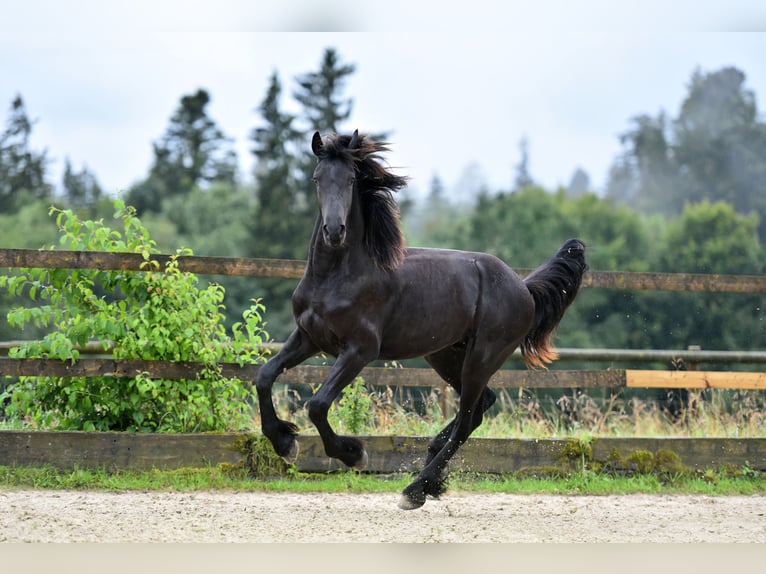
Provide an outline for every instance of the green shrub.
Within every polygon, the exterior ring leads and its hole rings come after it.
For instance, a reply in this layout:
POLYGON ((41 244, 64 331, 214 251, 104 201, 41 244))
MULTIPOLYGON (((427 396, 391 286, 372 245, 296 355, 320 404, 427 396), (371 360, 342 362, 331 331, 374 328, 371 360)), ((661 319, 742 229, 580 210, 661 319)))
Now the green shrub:
POLYGON ((366 386, 362 377, 356 377, 354 381, 344 389, 338 402, 330 417, 331 422, 339 424, 340 429, 351 434, 361 434, 369 431, 373 421, 373 400, 366 386))
POLYGON ((222 377, 218 362, 251 362, 263 359, 258 348, 266 337, 260 320, 265 307, 256 299, 228 336, 224 324, 224 289, 215 283, 201 289, 195 274, 179 271, 179 258, 192 252, 180 248, 163 269, 153 257, 157 252, 156 245, 132 209, 119 200, 115 202, 115 219, 122 221, 122 232, 106 227, 102 221, 81 221, 72 211, 50 208, 61 233, 60 244, 70 250, 141 253, 144 259, 141 272, 64 269, 24 269, 13 275, 0 277, 0 288, 6 288, 11 295, 25 294, 38 305, 15 308, 8 313, 8 323, 21 329, 32 323, 52 330, 43 339, 12 350, 12 357, 40 357, 75 360, 79 357, 78 347, 94 339, 111 348, 115 359, 194 361, 207 365, 201 377, 193 380, 162 380, 139 374, 135 378, 79 377, 23 377, 8 387, 3 397, 9 401, 5 414, 29 421, 40 428, 178 432, 244 429, 252 425, 252 390, 239 381, 222 377))

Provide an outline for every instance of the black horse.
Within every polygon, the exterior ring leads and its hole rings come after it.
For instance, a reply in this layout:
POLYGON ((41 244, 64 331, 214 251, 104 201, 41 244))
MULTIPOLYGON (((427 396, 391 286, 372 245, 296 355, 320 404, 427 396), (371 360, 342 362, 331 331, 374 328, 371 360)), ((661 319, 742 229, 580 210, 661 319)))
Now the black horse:
POLYGON ((307 403, 309 417, 319 431, 326 454, 356 469, 365 468, 369 458, 360 440, 335 434, 326 417, 331 404, 369 362, 377 359, 390 360, 423 357, 461 397, 456 417, 430 442, 424 469, 404 491, 399 507, 406 509, 420 508, 428 496, 437 497, 444 492, 448 461, 482 421, 483 414, 497 399, 486 383, 518 346, 528 366, 542 366, 558 357, 549 338, 577 293, 586 267, 583 242, 575 239, 567 241, 557 254, 523 280, 501 260, 488 254, 437 249, 405 248, 400 226, 398 208, 392 193, 406 185, 406 178, 393 174, 380 163, 380 153, 389 150, 386 146, 354 131, 353 135, 313 136, 312 149, 318 160, 314 175, 320 211, 311 238, 307 268, 292 298, 296 327, 281 350, 260 369, 256 381, 263 433, 272 443, 277 454, 292 463, 298 454, 297 426, 278 418, 272 401, 272 386, 279 374, 322 351, 337 358, 324 384, 307 403))

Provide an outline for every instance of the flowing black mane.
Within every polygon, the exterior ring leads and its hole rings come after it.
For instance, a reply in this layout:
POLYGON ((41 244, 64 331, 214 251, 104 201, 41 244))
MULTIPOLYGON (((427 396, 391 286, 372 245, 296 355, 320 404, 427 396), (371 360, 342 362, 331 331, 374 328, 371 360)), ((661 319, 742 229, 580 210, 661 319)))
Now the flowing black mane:
POLYGON ((382 163, 381 153, 389 151, 388 143, 375 141, 360 133, 356 138, 350 135, 332 135, 322 140, 322 152, 318 159, 337 159, 353 163, 356 175, 358 195, 360 199, 365 228, 365 245, 369 254, 380 268, 391 270, 396 269, 402 262, 405 250, 404 239, 401 230, 399 208, 392 194, 407 185, 407 177, 394 174, 382 163), (353 147, 349 147, 353 140, 353 147))

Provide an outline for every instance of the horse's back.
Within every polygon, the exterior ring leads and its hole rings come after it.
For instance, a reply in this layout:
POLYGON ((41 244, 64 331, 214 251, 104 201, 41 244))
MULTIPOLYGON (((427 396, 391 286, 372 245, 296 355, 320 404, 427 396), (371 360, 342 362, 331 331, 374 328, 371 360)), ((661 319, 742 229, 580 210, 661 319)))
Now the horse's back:
POLYGON ((500 258, 488 253, 444 250, 443 256, 458 261, 471 262, 477 273, 479 297, 475 305, 474 322, 481 325, 484 330, 491 330, 497 337, 514 339, 527 331, 531 325, 534 313, 534 300, 520 276, 500 258))
POLYGON ((478 289, 490 289, 506 295, 510 293, 524 297, 527 290, 517 273, 498 257, 485 253, 445 249, 411 248, 407 250, 402 271, 408 279, 412 275, 432 283, 468 282, 478 289))
POLYGON ((417 248, 408 249, 403 264, 391 276, 395 293, 384 329, 380 358, 406 358, 425 355, 445 347, 467 340, 482 324, 493 323, 505 330, 515 314, 519 314, 526 330, 526 316, 533 311, 533 302, 522 281, 515 272, 499 259, 489 254, 450 250, 417 248))

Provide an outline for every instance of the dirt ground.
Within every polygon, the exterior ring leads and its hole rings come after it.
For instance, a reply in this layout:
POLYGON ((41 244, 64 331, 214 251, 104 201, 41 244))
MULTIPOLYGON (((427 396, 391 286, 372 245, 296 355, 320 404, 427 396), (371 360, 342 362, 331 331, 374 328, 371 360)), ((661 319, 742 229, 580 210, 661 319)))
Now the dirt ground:
POLYGON ((439 501, 429 500, 422 509, 407 512, 397 508, 398 494, 288 494, 203 492, 183 493, 133 492, 125 493, 10 490, 0 492, 0 542, 695 542, 766 542, 766 496, 731 496, 727 497, 638 495, 620 496, 557 496, 449 493, 439 501))

